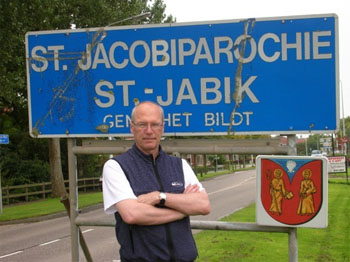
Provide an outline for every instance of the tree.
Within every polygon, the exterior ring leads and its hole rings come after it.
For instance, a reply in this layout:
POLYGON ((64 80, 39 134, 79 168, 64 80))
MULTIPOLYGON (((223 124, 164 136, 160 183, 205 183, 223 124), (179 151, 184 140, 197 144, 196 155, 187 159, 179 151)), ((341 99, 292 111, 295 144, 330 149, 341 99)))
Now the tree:
MULTIPOLYGON (((23 177, 26 181, 34 179, 30 182, 38 182, 35 174, 41 174, 44 179, 50 171, 47 163, 51 163, 51 181, 58 181, 62 186, 63 178, 60 160, 60 140, 36 139, 30 138, 28 134, 28 114, 26 81, 25 50, 24 41, 26 32, 47 30, 68 29, 74 24, 76 28, 97 27, 104 26, 144 12, 151 12, 151 17, 136 23, 149 23, 174 22, 173 16, 166 17, 164 13, 166 7, 162 0, 151 1, 147 0, 57 0, 33 0, 29 1, 15 0, 0 1, 0 21, 2 28, 0 35, 0 85, 1 89, 0 96, 0 132, 9 134, 11 143, 6 149, 6 158, 1 158, 2 166, 6 171, 4 172, 5 180, 12 183, 17 183, 19 177, 23 177), (34 168, 21 170, 26 173, 30 172, 30 176, 26 178, 25 174, 17 173, 18 166, 23 164, 25 166, 32 162, 34 168), (47 151, 50 151, 50 162, 48 156, 47 151), (38 148, 35 152, 32 148, 38 148)), ((127 21, 118 25, 132 23, 127 21)))
POLYGON ((49 145, 50 167, 51 178, 52 190, 52 196, 55 197, 61 197, 65 195, 66 195, 66 191, 64 181, 62 170, 61 158, 60 145, 60 139, 58 138, 53 138, 49 140, 49 145))

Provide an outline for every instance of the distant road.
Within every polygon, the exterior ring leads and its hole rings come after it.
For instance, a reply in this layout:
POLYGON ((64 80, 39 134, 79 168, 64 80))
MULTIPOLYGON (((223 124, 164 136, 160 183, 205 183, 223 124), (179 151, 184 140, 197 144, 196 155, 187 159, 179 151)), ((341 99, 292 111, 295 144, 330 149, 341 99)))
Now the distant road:
MULTIPOLYGON (((35 262, 54 262, 71 261, 70 225, 68 217, 63 217, 40 222, 0 226, 0 262, 35 262)), ((211 203, 211 213, 206 216, 198 216, 192 217, 193 220, 214 221, 232 213, 254 202, 255 200, 255 170, 249 171, 241 171, 234 174, 226 175, 202 182, 209 195, 211 203)), ((116 240, 115 235, 114 228, 108 227, 81 227, 82 231, 94 261, 102 262, 107 261, 119 262, 119 246, 116 240)), ((81 215, 97 219, 108 217, 104 213, 102 209, 98 209, 81 215)), ((80 261, 86 261, 82 252, 80 253, 80 261)))

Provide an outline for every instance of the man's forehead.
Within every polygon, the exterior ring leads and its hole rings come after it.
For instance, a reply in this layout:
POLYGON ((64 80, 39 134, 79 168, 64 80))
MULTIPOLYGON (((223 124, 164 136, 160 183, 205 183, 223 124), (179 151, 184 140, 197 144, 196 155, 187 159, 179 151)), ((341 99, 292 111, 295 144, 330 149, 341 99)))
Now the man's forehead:
POLYGON ((159 119, 160 117, 161 119, 161 110, 156 105, 150 104, 143 104, 139 106, 138 106, 135 111, 135 117, 138 118, 151 118, 151 117, 159 119))

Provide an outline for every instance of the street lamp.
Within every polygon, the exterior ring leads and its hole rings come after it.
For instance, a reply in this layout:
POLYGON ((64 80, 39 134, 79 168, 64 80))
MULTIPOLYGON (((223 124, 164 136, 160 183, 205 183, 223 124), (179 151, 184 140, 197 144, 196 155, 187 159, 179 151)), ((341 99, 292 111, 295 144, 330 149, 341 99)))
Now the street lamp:
POLYGON ((342 138, 343 138, 342 142, 342 146, 343 154, 347 155, 347 144, 344 140, 345 137, 346 139, 345 126, 345 120, 344 107, 344 103, 343 90, 342 81, 340 81, 341 94, 342 102, 342 107, 343 123, 343 134, 342 138))
POLYGON ((307 141, 308 137, 305 137, 305 156, 308 156, 308 150, 307 141))
POLYGON ((115 22, 112 23, 107 25, 106 27, 109 27, 113 25, 121 23, 127 21, 131 20, 134 21, 138 21, 142 19, 147 18, 151 16, 151 12, 147 12, 143 13, 133 16, 123 19, 119 21, 115 22))

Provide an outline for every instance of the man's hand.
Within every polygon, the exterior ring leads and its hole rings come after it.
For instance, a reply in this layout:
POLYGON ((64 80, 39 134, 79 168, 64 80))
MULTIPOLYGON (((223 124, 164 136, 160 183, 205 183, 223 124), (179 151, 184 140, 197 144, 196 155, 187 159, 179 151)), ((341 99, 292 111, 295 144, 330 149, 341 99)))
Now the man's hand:
POLYGON ((137 201, 140 203, 146 204, 154 206, 158 204, 159 204, 160 201, 159 196, 160 192, 158 191, 154 191, 146 194, 143 194, 138 196, 137 201))
MULTIPOLYGON (((160 200, 159 199, 159 191, 155 191, 145 194, 139 195, 137 199, 138 202, 154 206, 158 204, 159 204, 160 200)), ((188 185, 184 191, 184 194, 192 193, 196 193, 199 192, 199 187, 196 183, 195 185, 188 185)))
MULTIPOLYGON (((122 218, 127 224, 148 225, 158 225, 167 223, 179 220, 184 218, 185 214, 175 210, 168 208, 158 208, 154 206, 147 204, 141 203, 134 199, 126 199, 121 201, 116 204, 116 208, 120 214, 122 218)), ((149 193, 145 195, 151 196, 149 193)))
MULTIPOLYGON (((168 209, 172 209, 177 211, 185 215, 207 215, 210 211, 210 204, 208 196, 205 190, 200 191, 198 185, 194 184, 195 185, 188 185, 182 194, 170 193, 166 193, 167 197, 165 205, 168 209)), ((137 202, 140 203, 152 206, 157 206, 160 202, 159 195, 160 191, 154 191, 149 193, 137 196, 137 202)))
POLYGON ((199 192, 199 187, 196 183, 195 185, 188 185, 184 191, 184 194, 191 193, 195 193, 199 192))
POLYGON ((186 215, 206 215, 210 213, 210 204, 209 200, 208 195, 204 189, 200 191, 200 187, 196 184, 192 185, 188 185, 182 194, 167 193, 167 196, 165 204, 166 207, 176 210, 186 215))

